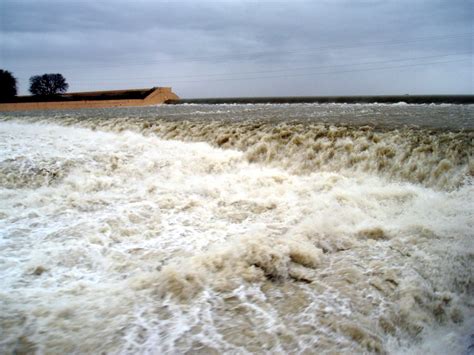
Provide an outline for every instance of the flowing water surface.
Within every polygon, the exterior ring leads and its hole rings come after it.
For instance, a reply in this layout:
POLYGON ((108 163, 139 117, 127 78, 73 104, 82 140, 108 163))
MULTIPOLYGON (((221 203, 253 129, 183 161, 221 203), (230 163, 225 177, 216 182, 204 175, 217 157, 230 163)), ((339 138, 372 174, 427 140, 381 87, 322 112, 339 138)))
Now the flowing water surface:
POLYGON ((0 353, 145 353, 149 354, 176 353, 282 353, 410 353, 467 354, 473 351, 474 315, 474 196, 473 175, 474 105, 418 105, 274 104, 270 105, 188 105, 114 109, 0 114, 0 353))

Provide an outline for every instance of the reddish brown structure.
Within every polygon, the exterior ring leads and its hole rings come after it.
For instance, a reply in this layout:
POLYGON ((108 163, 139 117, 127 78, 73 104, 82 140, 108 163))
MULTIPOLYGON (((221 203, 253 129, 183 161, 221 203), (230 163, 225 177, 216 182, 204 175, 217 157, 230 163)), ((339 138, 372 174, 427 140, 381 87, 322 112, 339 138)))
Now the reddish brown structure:
POLYGON ((69 93, 51 97, 41 97, 29 96, 17 97, 14 102, 0 103, 0 111, 14 111, 70 109, 93 108, 126 107, 124 106, 146 106, 164 103, 168 101, 178 100, 180 98, 173 92, 170 87, 156 87, 147 89, 123 90, 89 92, 69 93))

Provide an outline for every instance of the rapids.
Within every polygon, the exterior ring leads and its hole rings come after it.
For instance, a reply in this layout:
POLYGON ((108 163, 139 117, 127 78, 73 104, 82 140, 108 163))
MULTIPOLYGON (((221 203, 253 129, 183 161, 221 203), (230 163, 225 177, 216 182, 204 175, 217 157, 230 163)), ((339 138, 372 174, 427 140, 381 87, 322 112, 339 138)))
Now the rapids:
POLYGON ((101 110, 0 115, 0 268, 2 276, 0 295, 0 352, 5 353, 290 353, 467 353, 474 324, 473 162, 472 157, 473 132, 466 123, 453 122, 451 128, 444 127, 437 115, 463 112, 469 116, 473 108, 398 105, 270 105, 194 105, 141 109, 101 110), (388 117, 375 124, 366 119, 351 120, 342 112, 381 111, 388 117), (394 123, 397 117, 410 114, 417 127, 394 123), (422 110, 435 118, 422 123, 419 117, 422 110))

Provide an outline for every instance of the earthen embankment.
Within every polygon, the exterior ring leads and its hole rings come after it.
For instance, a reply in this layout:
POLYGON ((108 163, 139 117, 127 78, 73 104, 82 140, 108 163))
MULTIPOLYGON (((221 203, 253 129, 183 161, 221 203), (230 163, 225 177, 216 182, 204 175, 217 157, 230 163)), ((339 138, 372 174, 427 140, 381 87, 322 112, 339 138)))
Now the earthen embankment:
POLYGON ((133 90, 109 91, 105 91, 82 93, 76 93, 66 94, 50 98, 21 97, 17 98, 15 102, 0 103, 0 112, 5 111, 53 110, 68 109, 97 108, 123 107, 132 106, 147 106, 161 104, 170 101, 178 100, 180 98, 168 87, 156 87, 158 88, 133 90))

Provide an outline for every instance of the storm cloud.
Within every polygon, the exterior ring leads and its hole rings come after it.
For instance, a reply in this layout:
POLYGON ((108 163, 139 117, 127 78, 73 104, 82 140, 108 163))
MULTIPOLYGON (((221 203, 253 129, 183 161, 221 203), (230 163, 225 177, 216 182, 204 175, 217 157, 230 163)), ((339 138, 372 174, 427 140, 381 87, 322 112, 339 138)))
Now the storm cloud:
POLYGON ((111 1, 3 0, 0 4, 0 67, 11 71, 19 79, 20 93, 27 94, 28 78, 33 75, 52 72, 63 73, 70 85, 70 91, 78 91, 159 86, 172 86, 175 92, 183 97, 378 94, 458 94, 474 92, 472 45, 473 1, 422 1, 251 1, 111 1))

